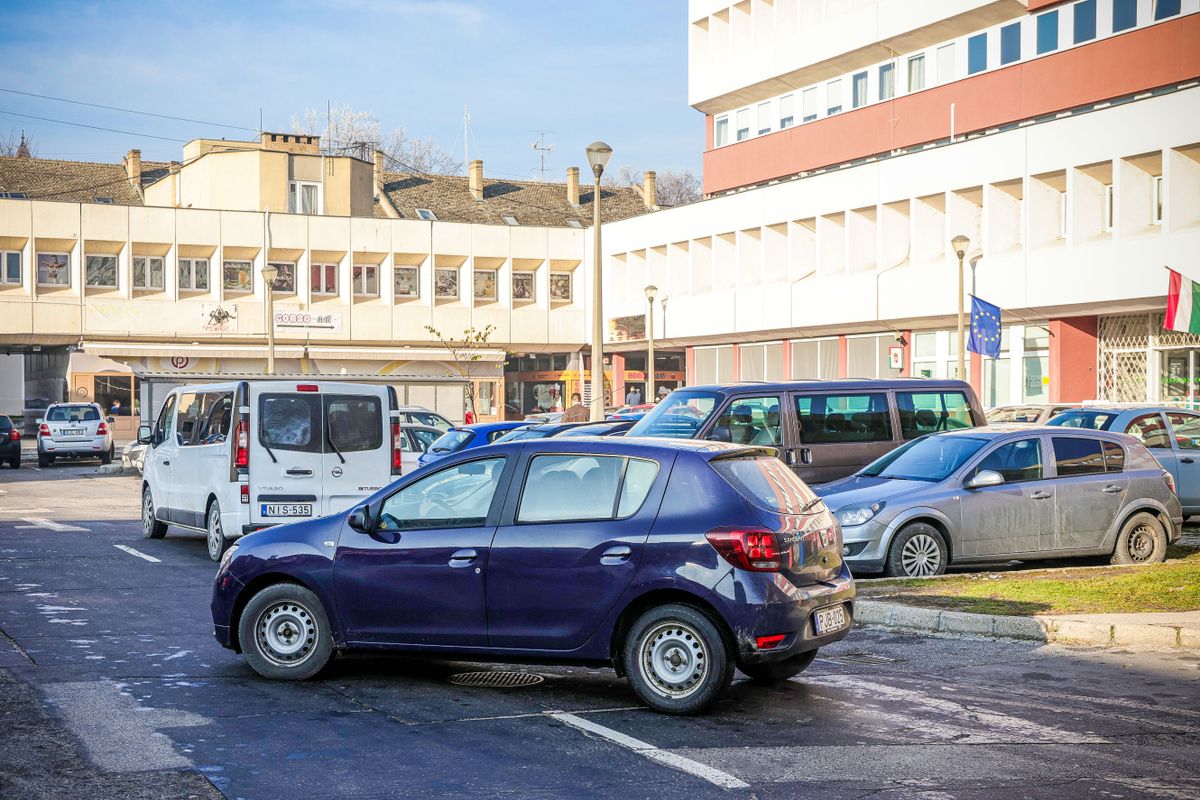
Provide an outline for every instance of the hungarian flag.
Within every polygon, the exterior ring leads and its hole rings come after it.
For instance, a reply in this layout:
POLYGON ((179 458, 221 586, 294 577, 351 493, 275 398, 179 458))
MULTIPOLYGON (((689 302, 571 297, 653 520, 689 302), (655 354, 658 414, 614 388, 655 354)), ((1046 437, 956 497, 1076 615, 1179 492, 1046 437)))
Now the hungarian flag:
POLYGON ((1170 330, 1200 334, 1200 285, 1172 269, 1167 268, 1170 274, 1167 310, 1163 327, 1170 330))

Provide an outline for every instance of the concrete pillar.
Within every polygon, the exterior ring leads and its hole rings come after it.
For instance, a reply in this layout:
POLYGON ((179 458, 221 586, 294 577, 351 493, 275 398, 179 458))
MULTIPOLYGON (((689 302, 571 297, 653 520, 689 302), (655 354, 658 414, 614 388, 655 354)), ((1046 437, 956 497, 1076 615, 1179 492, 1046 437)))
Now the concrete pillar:
POLYGON ((1051 332, 1049 362, 1050 386, 1049 398, 1052 403, 1078 402, 1097 398, 1098 317, 1093 315, 1063 319, 1051 319, 1048 324, 1051 332))

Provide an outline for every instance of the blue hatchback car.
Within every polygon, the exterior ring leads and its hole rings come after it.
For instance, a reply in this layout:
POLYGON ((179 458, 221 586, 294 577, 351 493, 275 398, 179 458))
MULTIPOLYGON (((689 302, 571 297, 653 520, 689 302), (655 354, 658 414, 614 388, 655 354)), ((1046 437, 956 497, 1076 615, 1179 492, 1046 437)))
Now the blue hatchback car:
POLYGON ((349 512, 245 535, 226 555, 215 579, 211 608, 218 642, 243 654, 254 671, 273 679, 304 679, 316 675, 336 651, 368 649, 478 660, 610 665, 626 677, 642 701, 661 712, 688 715, 708 707, 729 684, 736 666, 753 679, 778 682, 799 673, 811 663, 818 648, 844 638, 852 625, 854 582, 842 558, 841 528, 818 497, 767 449, 711 442, 577 437, 503 444, 457 453, 397 481, 349 512))
POLYGON ((527 426, 528 422, 507 421, 501 422, 477 423, 452 427, 430 445, 428 449, 418 458, 418 463, 422 466, 458 452, 490 444, 503 435, 515 429, 527 426))

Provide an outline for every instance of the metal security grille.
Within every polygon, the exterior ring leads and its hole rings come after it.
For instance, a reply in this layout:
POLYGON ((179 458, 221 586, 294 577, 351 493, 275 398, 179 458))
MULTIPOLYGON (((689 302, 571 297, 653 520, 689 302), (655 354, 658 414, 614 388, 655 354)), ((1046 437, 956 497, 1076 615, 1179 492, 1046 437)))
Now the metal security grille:
POLYGON ((486 688, 511 688, 531 686, 544 682, 543 676, 530 673, 507 671, 484 671, 457 674, 450 677, 449 682, 456 685, 462 686, 486 688))
POLYGON ((1200 335, 1163 330, 1164 313, 1148 313, 1100 317, 1098 332, 1098 399, 1114 402, 1135 403, 1164 400, 1159 384, 1163 351, 1200 349, 1200 335))

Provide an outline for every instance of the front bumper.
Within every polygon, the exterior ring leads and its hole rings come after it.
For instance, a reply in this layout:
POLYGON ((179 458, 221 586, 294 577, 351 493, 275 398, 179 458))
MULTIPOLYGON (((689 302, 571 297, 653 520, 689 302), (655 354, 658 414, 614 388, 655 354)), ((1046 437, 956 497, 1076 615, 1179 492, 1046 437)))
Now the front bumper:
POLYGON ((887 526, 873 519, 863 524, 850 527, 842 526, 843 542, 843 558, 855 574, 882 572, 887 558, 887 549, 890 539, 887 535, 887 526))

